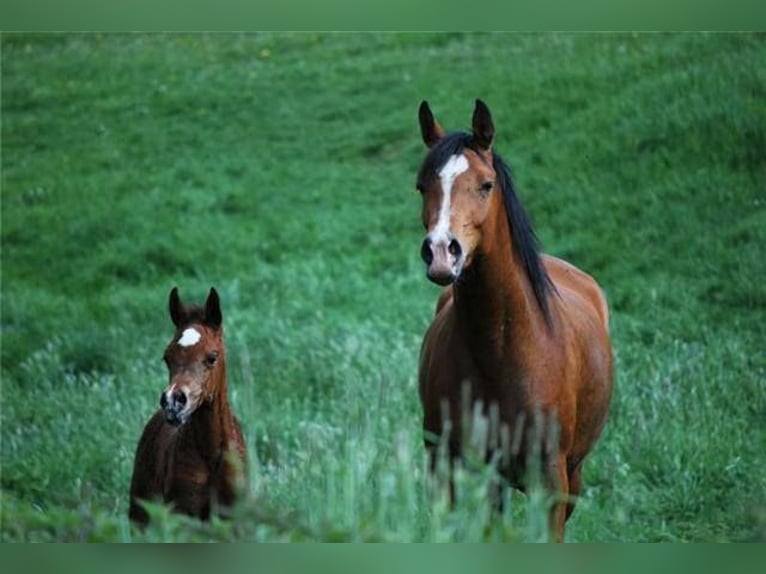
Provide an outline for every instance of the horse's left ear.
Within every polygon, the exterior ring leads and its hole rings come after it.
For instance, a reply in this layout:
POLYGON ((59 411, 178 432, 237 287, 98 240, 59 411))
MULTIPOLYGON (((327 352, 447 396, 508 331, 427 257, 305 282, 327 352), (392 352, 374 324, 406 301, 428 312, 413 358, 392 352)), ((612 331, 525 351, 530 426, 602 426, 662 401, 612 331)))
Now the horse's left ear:
POLYGON ((177 328, 181 328, 185 312, 178 293, 178 287, 173 287, 169 295, 168 307, 170 316, 173 323, 177 328))
POLYGON ((214 328, 217 329, 222 325, 222 313, 220 307, 220 302, 219 297, 215 288, 211 287, 205 305, 205 323, 214 328))
POLYGON ((472 122, 473 130, 473 138, 477 145, 483 150, 490 150, 494 137, 494 127, 491 115, 488 107, 481 99, 476 99, 472 122))

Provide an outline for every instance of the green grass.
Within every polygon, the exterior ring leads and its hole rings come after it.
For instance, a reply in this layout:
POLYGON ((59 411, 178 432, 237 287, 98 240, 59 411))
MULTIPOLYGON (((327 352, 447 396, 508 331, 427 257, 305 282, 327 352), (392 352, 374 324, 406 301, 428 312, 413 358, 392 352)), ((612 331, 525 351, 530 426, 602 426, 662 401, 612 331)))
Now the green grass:
POLYGON ((542 496, 514 494, 504 520, 487 528, 483 496, 488 471, 460 474, 461 501, 450 511, 441 489, 427 486, 416 386, 417 355, 438 291, 426 281, 417 252, 422 236, 414 178, 423 154, 416 108, 426 98, 445 128, 466 129, 476 96, 490 104, 498 131, 496 148, 513 166, 518 188, 547 251, 563 257, 596 276, 610 298, 617 381, 609 424, 584 469, 584 492, 566 533, 572 541, 720 541, 766 539, 766 257, 766 37, 748 34, 318 34, 103 35, 2 35, 2 540, 539 540, 542 496), (172 330, 165 303, 174 284, 185 299, 201 299, 213 284, 222 296, 233 406, 244 424, 252 461, 250 495, 233 520, 204 526, 157 510, 156 526, 139 536, 126 524, 127 494, 135 446, 167 377, 160 357, 172 330))

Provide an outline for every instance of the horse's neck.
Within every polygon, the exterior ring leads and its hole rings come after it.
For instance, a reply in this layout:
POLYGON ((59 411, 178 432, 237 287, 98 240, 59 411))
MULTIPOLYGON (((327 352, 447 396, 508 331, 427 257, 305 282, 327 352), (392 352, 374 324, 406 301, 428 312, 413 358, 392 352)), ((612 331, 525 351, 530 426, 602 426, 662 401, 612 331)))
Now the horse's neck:
POLYGON ((502 219, 495 222, 495 232, 480 245, 472 265, 468 268, 455 286, 455 305, 458 322, 465 335, 474 360, 487 373, 502 373, 505 369, 522 367, 528 355, 526 348, 545 333, 545 322, 534 295, 531 284, 521 263, 511 244, 506 216, 503 211, 502 219))
POLYGON ((220 463, 221 457, 231 441, 233 436, 233 421, 228 401, 225 370, 222 365, 221 378, 218 382, 218 389, 214 397, 199 407, 192 416, 187 427, 187 436, 199 453, 210 465, 215 466, 220 463))

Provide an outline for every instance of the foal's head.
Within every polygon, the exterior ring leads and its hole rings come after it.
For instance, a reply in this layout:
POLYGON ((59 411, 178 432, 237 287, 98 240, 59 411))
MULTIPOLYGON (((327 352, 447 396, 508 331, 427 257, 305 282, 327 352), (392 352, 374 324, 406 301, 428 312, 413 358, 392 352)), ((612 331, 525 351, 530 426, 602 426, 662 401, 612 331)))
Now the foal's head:
POLYGON ((471 262, 484 233, 488 233, 484 225, 495 208, 502 208, 503 202, 498 183, 498 176, 493 165, 492 143, 494 136, 494 128, 489 109, 481 100, 476 100, 471 133, 446 133, 435 119, 427 103, 423 101, 418 112, 422 138, 430 150, 418 174, 417 187, 423 197, 422 220, 427 233, 421 249, 421 255, 427 267, 427 275, 430 280, 441 285, 451 284, 471 262))
POLYGON ((186 306, 181 303, 177 288, 173 288, 169 297, 169 308, 170 316, 176 328, 173 338, 165 350, 164 357, 169 373, 169 385, 160 398, 160 404, 167 422, 176 426, 184 424, 200 405, 215 398, 224 382, 224 352, 222 322, 222 316, 218 294, 212 287, 203 306, 186 306))

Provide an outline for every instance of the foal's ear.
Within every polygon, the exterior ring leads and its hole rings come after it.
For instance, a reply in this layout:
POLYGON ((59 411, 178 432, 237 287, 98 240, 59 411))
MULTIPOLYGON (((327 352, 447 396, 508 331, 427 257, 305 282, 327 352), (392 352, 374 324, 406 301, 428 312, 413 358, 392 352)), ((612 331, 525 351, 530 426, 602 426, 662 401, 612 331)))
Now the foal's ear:
POLYGON ((425 100, 421 102, 419 110, 419 120, 422 138, 425 144, 428 148, 432 147, 446 135, 443 129, 435 119, 427 102, 425 100))
POLYGON ((179 296, 177 287, 173 287, 170 293, 168 306, 171 319, 174 324, 177 328, 181 328, 185 312, 179 296))
POLYGON ((486 151, 490 149, 494 138, 494 126, 489 109, 485 103, 481 100, 477 98, 475 105, 472 124, 473 128, 473 136, 474 140, 481 150, 486 151))
POLYGON ((215 288, 211 287, 205 303, 205 323, 210 326, 216 329, 220 328, 222 321, 222 316, 219 297, 215 288))

